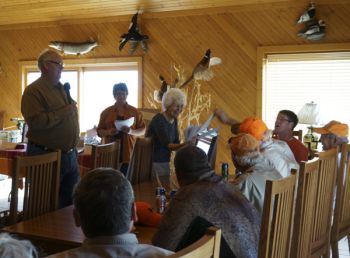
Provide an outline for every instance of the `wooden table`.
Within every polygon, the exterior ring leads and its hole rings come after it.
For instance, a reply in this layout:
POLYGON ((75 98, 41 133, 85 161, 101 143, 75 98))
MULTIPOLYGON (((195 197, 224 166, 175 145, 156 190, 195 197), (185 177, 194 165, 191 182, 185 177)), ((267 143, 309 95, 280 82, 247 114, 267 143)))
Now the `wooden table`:
MULTIPOLYGON (((17 235, 21 238, 31 240, 39 249, 44 251, 45 255, 59 252, 80 246, 85 238, 80 227, 76 227, 73 218, 73 205, 57 210, 26 221, 21 222, 1 229, 0 231, 6 232, 17 235)), ((133 186, 135 190, 135 199, 139 201, 147 201, 154 207, 154 190, 156 186, 156 183, 148 182, 133 186)), ((140 243, 150 244, 153 235, 155 234, 156 228, 141 226, 136 226, 135 233, 137 236, 140 243)))
POLYGON ((24 145, 22 149, 15 149, 15 148, 17 144, 15 143, 5 142, 1 142, 0 147, 0 173, 3 174, 7 175, 11 175, 13 162, 13 158, 16 156, 24 156, 26 152, 26 149, 24 145))

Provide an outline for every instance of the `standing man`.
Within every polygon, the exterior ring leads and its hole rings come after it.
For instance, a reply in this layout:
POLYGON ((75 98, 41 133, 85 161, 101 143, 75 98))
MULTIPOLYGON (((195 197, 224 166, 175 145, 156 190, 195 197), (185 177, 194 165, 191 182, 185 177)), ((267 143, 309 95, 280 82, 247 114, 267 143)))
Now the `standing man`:
POLYGON ((292 151, 294 155, 296 161, 300 164, 301 161, 308 161, 308 148, 301 142, 293 136, 293 131, 298 123, 298 119, 297 115, 293 112, 289 110, 281 110, 278 114, 277 119, 276 117, 274 132, 279 140, 285 141, 288 145, 292 151))
POLYGON ((61 56, 57 53, 51 50, 46 50, 38 57, 38 67, 41 72, 40 78, 35 81, 26 88, 22 96, 21 111, 28 126, 27 139, 28 137, 27 155, 37 155, 47 153, 58 149, 62 150, 61 161, 59 204, 61 208, 72 204, 72 196, 73 188, 79 179, 79 175, 76 146, 79 136, 79 129, 78 116, 76 104, 70 97, 69 92, 64 90, 64 86, 60 83, 61 73, 63 69, 63 62, 61 56))

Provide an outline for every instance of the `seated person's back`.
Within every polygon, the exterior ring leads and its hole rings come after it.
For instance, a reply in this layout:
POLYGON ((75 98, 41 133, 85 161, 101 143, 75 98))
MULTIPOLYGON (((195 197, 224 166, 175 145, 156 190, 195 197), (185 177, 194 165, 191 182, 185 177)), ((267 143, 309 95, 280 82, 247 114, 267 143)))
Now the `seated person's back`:
POLYGON ((175 250, 190 224, 198 216, 203 218, 222 230, 222 236, 227 242, 233 253, 238 257, 257 257, 260 223, 260 216, 256 210, 235 187, 231 185, 215 174, 215 172, 209 167, 206 155, 202 150, 194 146, 187 146, 180 149, 177 153, 175 159, 175 168, 177 177, 181 187, 176 194, 171 202, 169 207, 162 220, 160 226, 153 239, 153 243, 158 246, 171 250, 175 250))
POLYGON ((81 247, 69 250, 52 256, 53 257, 101 257, 105 258, 112 257, 163 257, 173 253, 168 251, 154 246, 143 244, 139 244, 135 235, 130 232, 136 217, 137 219, 133 191, 129 181, 125 178, 121 172, 107 168, 99 168, 88 173, 78 184, 73 194, 74 210, 74 216, 77 226, 81 226, 85 236, 87 237, 81 247))

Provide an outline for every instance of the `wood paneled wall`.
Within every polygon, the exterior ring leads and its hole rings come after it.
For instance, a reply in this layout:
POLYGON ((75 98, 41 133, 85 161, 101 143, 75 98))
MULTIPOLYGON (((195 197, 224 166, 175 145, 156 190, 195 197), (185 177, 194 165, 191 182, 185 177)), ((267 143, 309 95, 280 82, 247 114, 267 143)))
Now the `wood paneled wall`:
MULTIPOLYGON (((256 76, 257 72, 257 47, 261 46, 303 44, 313 44, 298 38, 296 34, 302 27, 295 24, 296 20, 305 9, 310 1, 297 1, 299 5, 293 6, 274 5, 268 6, 249 6, 242 8, 217 8, 211 12, 203 12, 197 11, 194 16, 188 11, 182 14, 181 12, 157 15, 141 16, 141 25, 143 33, 149 35, 149 50, 145 55, 140 49, 134 54, 143 56, 143 107, 150 107, 146 97, 150 95, 159 85, 158 75, 161 74, 169 80, 174 74, 171 64, 181 64, 189 74, 194 66, 201 58, 207 48, 211 48, 213 55, 222 58, 222 64, 213 68, 216 76, 210 81, 202 83, 202 91, 211 93, 212 99, 212 108, 221 107, 237 120, 241 120, 250 115, 255 115, 257 98, 256 76)), ((117 21, 110 19, 104 22, 98 21, 74 24, 54 25, 35 27, 14 28, 0 31, 0 94, 1 98, 0 110, 6 110, 5 121, 5 126, 14 125, 8 120, 12 117, 20 115, 20 99, 21 95, 19 61, 35 59, 51 40, 84 41, 90 37, 98 38, 100 46, 83 58, 94 58, 128 56, 126 49, 122 53, 118 51, 119 36, 126 31, 129 25, 129 21, 124 19, 117 21)), ((327 38, 318 44, 327 43, 350 42, 350 3, 346 4, 320 5, 317 10, 317 16, 325 21, 327 25, 327 38)), ((226 146, 226 141, 230 134, 228 126, 221 125, 217 163, 222 161, 231 162, 230 153, 226 146)), ((201 120, 205 120, 209 113, 202 113, 201 120)), ((219 126, 219 122, 215 120, 213 126, 219 126)))

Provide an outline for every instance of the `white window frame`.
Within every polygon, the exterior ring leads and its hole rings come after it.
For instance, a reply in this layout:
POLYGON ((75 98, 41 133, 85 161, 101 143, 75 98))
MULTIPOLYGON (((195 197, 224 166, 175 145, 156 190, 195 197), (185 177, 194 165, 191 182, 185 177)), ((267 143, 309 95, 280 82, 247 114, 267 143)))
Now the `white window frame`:
MULTIPOLYGON (((78 96, 77 100, 78 106, 78 111, 80 112, 81 95, 82 81, 83 70, 111 70, 109 69, 118 70, 127 70, 131 68, 137 68, 138 72, 138 108, 142 108, 143 101, 142 94, 143 91, 142 86, 142 73, 143 75, 142 66, 142 57, 119 57, 117 58, 107 58, 85 59, 63 59, 64 65, 64 71, 74 70, 78 72, 78 96)), ((39 72, 37 65, 37 61, 20 61, 19 64, 21 73, 20 82, 20 90, 21 88, 19 99, 20 101, 24 90, 27 85, 27 72, 39 72)))

